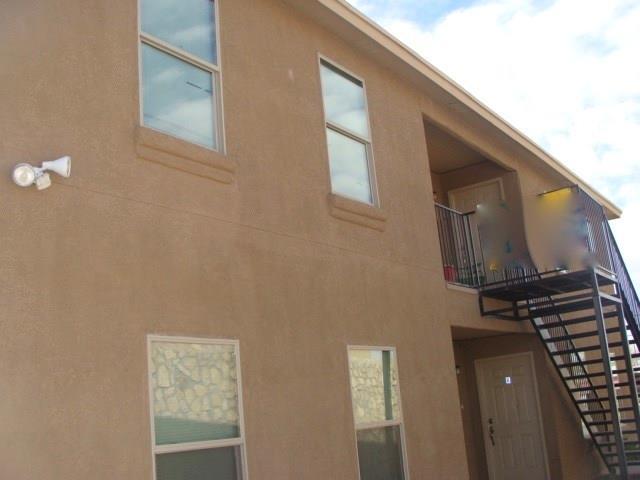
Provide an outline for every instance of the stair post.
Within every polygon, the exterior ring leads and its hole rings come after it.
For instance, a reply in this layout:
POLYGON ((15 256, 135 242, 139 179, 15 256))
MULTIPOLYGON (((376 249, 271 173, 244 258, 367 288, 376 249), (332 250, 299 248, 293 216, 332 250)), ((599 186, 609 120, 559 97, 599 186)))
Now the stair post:
POLYGON ((608 394, 612 426, 615 438, 618 461, 618 467, 621 477, 625 479, 628 478, 628 473, 624 442, 620 420, 618 405, 613 378, 607 334, 607 330, 601 301, 597 269, 592 268, 591 273, 593 296, 593 302, 595 313, 595 318, 598 334, 608 394))
POLYGON ((622 304, 616 305, 616 310, 623 352, 625 359, 628 380, 632 406, 635 418, 635 426, 638 433, 638 438, 640 443, 640 405, 638 399, 638 387, 637 387, 630 346, 629 345, 626 321, 622 304))

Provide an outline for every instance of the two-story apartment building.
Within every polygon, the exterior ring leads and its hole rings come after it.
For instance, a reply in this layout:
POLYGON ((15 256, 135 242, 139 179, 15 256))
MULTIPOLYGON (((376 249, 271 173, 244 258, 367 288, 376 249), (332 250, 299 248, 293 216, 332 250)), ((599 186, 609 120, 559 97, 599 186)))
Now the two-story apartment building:
POLYGON ((1 241, 0 248, 0 478, 15 480, 145 479, 170 480, 328 480, 589 479, 609 472, 626 478, 639 454, 637 393, 630 345, 637 336, 637 299, 606 222, 621 215, 618 208, 472 96, 342 0, 4 0, 0 20, 0 159, 1 241), (595 261, 577 268, 555 246, 579 229, 560 226, 577 218, 583 230, 570 253, 587 251, 595 261), (73 159, 70 177, 63 158, 56 173, 30 167, 68 155, 73 159))

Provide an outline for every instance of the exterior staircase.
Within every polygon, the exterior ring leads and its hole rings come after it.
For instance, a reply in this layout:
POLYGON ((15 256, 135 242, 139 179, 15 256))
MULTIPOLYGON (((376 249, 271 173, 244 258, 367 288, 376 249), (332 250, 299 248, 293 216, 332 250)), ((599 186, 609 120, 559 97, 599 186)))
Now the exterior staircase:
POLYGON ((511 273, 510 279, 481 288, 481 310, 484 315, 496 315, 506 318, 530 321, 543 344, 591 439, 609 470, 623 478, 629 478, 630 467, 640 466, 640 406, 638 402, 638 390, 640 354, 635 346, 636 341, 625 315, 625 301, 615 274, 597 267, 574 273, 554 272, 540 275, 534 271, 511 273), (487 299, 510 303, 509 307, 490 311, 484 307, 487 299))
MULTIPOLYGON (((496 269, 493 262, 486 262, 487 253, 483 248, 483 233, 472 218, 477 212, 461 213, 442 205, 435 205, 444 273, 447 282, 478 289, 481 315, 530 322, 545 348, 594 445, 610 473, 610 478, 634 479, 640 471, 640 407, 638 395, 640 372, 640 301, 602 207, 579 187, 571 187, 564 192, 569 200, 567 214, 573 228, 580 232, 581 246, 577 244, 586 256, 581 265, 540 273, 527 250, 511 268, 496 269)), ((504 229, 521 236, 522 243, 526 245, 526 236, 513 224, 504 229)), ((483 230, 490 235, 493 225, 483 230)), ((552 239, 547 247, 554 250, 552 239)))
POLYGON ((530 322, 544 346, 594 445, 613 478, 636 478, 635 473, 640 472, 640 406, 638 394, 640 371, 640 302, 602 207, 584 192, 576 188, 579 208, 588 232, 587 242, 591 256, 590 266, 578 271, 557 270, 540 274, 535 268, 522 267, 503 271, 501 281, 479 286, 481 314, 530 322), (501 304, 499 308, 487 309, 486 305, 492 301, 501 304))

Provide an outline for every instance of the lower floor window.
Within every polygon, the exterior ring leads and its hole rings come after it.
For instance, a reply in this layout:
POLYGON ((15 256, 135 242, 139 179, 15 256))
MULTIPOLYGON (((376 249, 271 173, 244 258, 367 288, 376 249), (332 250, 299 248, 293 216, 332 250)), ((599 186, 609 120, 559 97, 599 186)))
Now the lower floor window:
POLYGON ((242 478, 239 460, 240 453, 238 447, 220 447, 220 448, 168 453, 157 455, 155 463, 156 469, 156 479, 161 480, 209 480, 213 479, 234 480, 242 478))
POLYGON ((149 337, 149 367, 153 438, 154 468, 156 480, 240 480, 246 477, 246 461, 244 449, 244 432, 240 386, 239 347, 237 341, 163 337, 149 337))
POLYGON ((401 408, 398 373, 395 350, 391 348, 349 347, 349 364, 352 400, 356 434, 359 471, 361 480, 405 480, 407 467, 404 440, 404 431, 401 408))
POLYGON ((404 478, 404 470, 400 426, 390 426, 388 427, 361 429, 357 431, 357 444, 359 461, 360 477, 363 480, 400 480, 404 478))

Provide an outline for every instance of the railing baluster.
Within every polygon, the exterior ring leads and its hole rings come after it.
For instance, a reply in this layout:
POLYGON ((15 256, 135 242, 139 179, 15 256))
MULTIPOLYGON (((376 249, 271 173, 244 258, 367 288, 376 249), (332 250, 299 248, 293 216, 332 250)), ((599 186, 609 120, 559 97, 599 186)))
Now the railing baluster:
POLYGON ((482 274, 482 266, 476 256, 473 233, 469 216, 442 205, 436 203, 436 217, 445 279, 450 283, 455 283, 471 287, 479 287, 487 276, 482 274))

